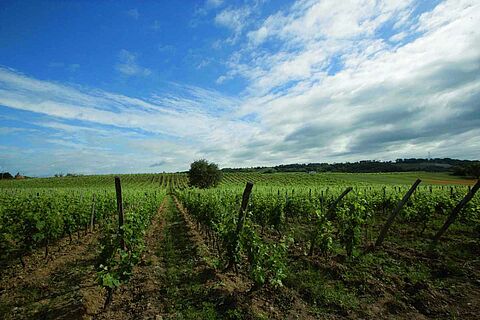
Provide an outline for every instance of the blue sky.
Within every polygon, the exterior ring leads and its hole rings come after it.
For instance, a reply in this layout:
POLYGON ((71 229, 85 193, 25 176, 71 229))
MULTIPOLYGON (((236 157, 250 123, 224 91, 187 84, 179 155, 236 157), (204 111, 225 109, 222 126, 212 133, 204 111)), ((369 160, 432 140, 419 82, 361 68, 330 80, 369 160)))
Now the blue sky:
POLYGON ((298 162, 351 161, 366 159, 388 160, 406 157, 450 157, 476 159, 480 158, 480 4, 474 0, 416 1, 253 0, 237 1, 208 0, 204 1, 81 1, 1 1, 0 6, 0 170, 39 176, 71 172, 89 174, 100 173, 147 172, 186 170, 193 159, 206 158, 225 166, 251 166, 298 162))

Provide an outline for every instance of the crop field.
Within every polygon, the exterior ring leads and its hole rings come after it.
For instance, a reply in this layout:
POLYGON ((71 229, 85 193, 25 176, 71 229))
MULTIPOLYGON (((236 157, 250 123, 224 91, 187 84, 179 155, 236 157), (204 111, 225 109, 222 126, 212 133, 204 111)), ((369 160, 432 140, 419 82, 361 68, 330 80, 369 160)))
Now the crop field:
POLYGON ((477 180, 458 179, 447 174, 411 172, 372 174, 322 173, 225 173, 221 185, 210 189, 189 188, 187 174, 138 174, 120 175, 121 193, 116 188, 114 175, 44 178, 0 181, 0 318, 5 319, 385 319, 477 319, 480 308, 480 199, 477 180), (445 232, 439 233, 448 218, 452 218, 445 232), (463 207, 456 207, 468 194, 463 207))

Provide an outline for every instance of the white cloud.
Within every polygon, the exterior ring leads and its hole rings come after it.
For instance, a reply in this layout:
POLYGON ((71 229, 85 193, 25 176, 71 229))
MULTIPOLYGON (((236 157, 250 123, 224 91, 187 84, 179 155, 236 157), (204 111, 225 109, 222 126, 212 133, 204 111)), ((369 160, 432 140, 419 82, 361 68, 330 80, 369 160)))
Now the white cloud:
MULTIPOLYGON (((480 18, 480 5, 472 1, 451 1, 443 3, 419 18, 417 23, 412 14, 414 4, 407 2, 344 2, 337 5, 332 2, 299 1, 288 11, 276 13, 267 18, 259 28, 248 33, 249 41, 240 52, 233 55, 228 63, 229 72, 219 77, 217 83, 240 75, 248 80, 247 96, 239 115, 255 113, 265 134, 262 138, 269 147, 268 159, 283 162, 333 160, 357 160, 362 157, 369 158, 374 154, 381 158, 390 159, 400 156, 424 156, 425 150, 431 150, 439 155, 478 158, 475 148, 480 139, 471 133, 480 126, 480 50, 480 33, 475 25, 480 18), (412 34, 416 37, 400 46, 388 44, 377 32, 386 22, 406 29, 398 30, 393 40, 398 40, 412 34), (464 136, 469 136, 468 144, 463 144, 463 152, 458 153, 459 148, 453 148, 450 155, 447 147, 459 143, 464 136), (275 41, 280 50, 270 51, 261 46, 264 41, 275 41), (328 74, 333 66, 338 70, 332 74, 328 74)), ((243 154, 252 154, 252 146, 246 145, 243 154)))
POLYGON ((214 8, 218 7, 222 5, 224 1, 222 0, 207 0, 206 3, 206 7, 214 8))
POLYGON ((140 16, 140 14, 137 8, 132 8, 134 9, 131 9, 126 12, 128 16, 132 17, 133 19, 138 20, 140 16))
MULTIPOLYGON (((161 159, 171 159, 165 170, 185 169, 192 160, 210 155, 218 162, 227 165, 229 160, 224 158, 221 153, 214 151, 228 149, 231 144, 241 144, 258 130, 247 122, 234 118, 233 113, 239 101, 214 91, 196 87, 170 84, 169 94, 157 94, 145 99, 138 99, 103 91, 62 85, 29 77, 10 69, 0 68, 0 105, 20 110, 32 112, 43 119, 35 121, 34 125, 57 131, 60 133, 46 133, 43 139, 37 133, 31 142, 37 145, 40 153, 52 156, 56 153, 41 144, 55 145, 62 157, 70 159, 69 151, 80 150, 85 153, 84 161, 94 156, 102 158, 115 153, 114 164, 126 164, 125 158, 133 157, 132 153, 137 152, 142 155, 133 169, 140 171, 161 159), (243 132, 242 137, 237 137, 237 132, 243 132), (98 150, 97 155, 89 151, 98 150)), ((97 164, 96 160, 87 162, 79 167, 87 169, 97 164)), ((95 172, 101 172, 107 167, 99 166, 95 172)), ((121 170, 132 170, 130 165, 121 170)), ((52 161, 41 158, 37 161, 52 161)), ((0 157, 0 163, 7 160, 0 157)), ((21 158, 23 153, 18 153, 21 158)))
POLYGON ((411 13, 413 5, 412 1, 357 1, 353 2, 343 1, 327 0, 323 1, 301 1, 295 2, 288 11, 280 11, 269 16, 258 28, 247 32, 248 44, 243 50, 241 60, 236 57, 229 62, 230 69, 229 78, 233 75, 239 75, 251 80, 250 90, 256 92, 266 92, 287 85, 292 81, 301 81, 307 79, 318 80, 321 71, 326 73, 334 56, 341 59, 343 55, 354 53, 351 51, 365 52, 373 49, 373 45, 377 46, 382 45, 376 37, 375 33, 386 21, 394 23, 411 13), (276 45, 274 51, 266 49, 261 46, 265 41, 275 41, 276 45))
POLYGON ((269 29, 265 26, 263 26, 258 29, 259 30, 251 31, 247 34, 248 39, 255 45, 259 45, 260 44, 266 40, 269 34, 269 29))
POLYGON ((271 37, 301 44, 305 42, 317 41, 325 38, 332 39, 348 39, 369 36, 383 23, 391 19, 396 19, 404 13, 409 11, 412 5, 412 1, 344 1, 326 0, 324 1, 298 1, 291 8, 289 12, 279 12, 267 18, 261 27, 253 32, 267 34, 271 37))
POLYGON ((124 49, 122 49, 118 55, 119 62, 115 65, 115 69, 125 75, 130 76, 148 76, 151 74, 151 70, 143 67, 138 64, 137 59, 137 54, 136 54, 124 49))
POLYGON ((0 104, 13 108, 30 111, 64 119, 74 119, 125 128, 136 128, 154 133, 161 133, 181 137, 195 137, 199 135, 207 135, 212 128, 219 127, 215 123, 218 119, 209 116, 211 108, 219 110, 223 108, 230 108, 233 100, 211 91, 194 87, 186 87, 180 92, 181 96, 165 95, 160 96, 155 95, 148 101, 102 91, 92 90, 82 90, 49 82, 37 80, 5 69, 0 69, 0 104), (190 107, 189 112, 182 112, 181 108, 185 106, 190 107), (171 109, 176 106, 177 110, 171 109))
POLYGON ((213 61, 210 59, 204 59, 200 61, 201 62, 197 64, 196 69, 201 69, 206 67, 213 61))
POLYGON ((241 35, 244 28, 246 27, 248 18, 251 14, 251 7, 247 6, 244 6, 239 8, 229 8, 225 9, 216 15, 214 20, 217 25, 222 26, 229 29, 233 32, 233 36, 229 37, 227 40, 228 43, 236 43, 241 35))
POLYGON ((456 1, 445 1, 439 4, 433 11, 422 14, 420 18, 418 27, 419 31, 427 31, 425 32, 433 31, 452 22, 452 18, 466 20, 471 20, 477 18, 480 4, 478 2, 469 0, 458 0, 456 1))
POLYGON ((216 83, 219 84, 221 84, 225 82, 228 78, 228 77, 223 75, 221 76, 216 79, 216 83))

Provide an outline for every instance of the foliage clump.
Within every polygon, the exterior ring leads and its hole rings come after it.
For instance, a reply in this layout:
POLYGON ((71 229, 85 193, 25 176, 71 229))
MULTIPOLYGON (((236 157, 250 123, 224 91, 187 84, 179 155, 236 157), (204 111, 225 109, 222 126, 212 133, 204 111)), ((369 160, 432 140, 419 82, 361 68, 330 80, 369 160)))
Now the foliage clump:
POLYGON ((222 173, 219 169, 217 164, 213 163, 209 163, 206 159, 202 159, 193 162, 188 173, 189 180, 189 184, 196 187, 201 188, 206 188, 213 187, 217 186, 220 182, 222 178, 222 173))

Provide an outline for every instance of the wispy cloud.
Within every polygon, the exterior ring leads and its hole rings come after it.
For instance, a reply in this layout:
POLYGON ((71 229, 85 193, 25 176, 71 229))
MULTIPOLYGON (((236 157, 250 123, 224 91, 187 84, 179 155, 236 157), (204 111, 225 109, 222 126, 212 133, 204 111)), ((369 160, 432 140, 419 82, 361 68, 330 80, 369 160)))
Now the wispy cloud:
POLYGON ((228 8, 223 10, 216 15, 214 20, 217 25, 224 27, 231 30, 233 34, 225 41, 228 43, 233 44, 237 42, 242 33, 242 32, 247 25, 247 21, 250 16, 252 12, 252 8, 246 4, 245 6, 237 8, 228 8))
POLYGON ((132 8, 134 9, 131 9, 126 12, 127 14, 127 15, 136 20, 138 20, 140 16, 140 14, 137 8, 132 8))
POLYGON ((143 67, 138 64, 137 59, 137 54, 136 54, 124 49, 122 49, 118 55, 118 62, 115 66, 115 69, 121 73, 128 76, 148 76, 151 74, 151 70, 143 67))
POLYGON ((224 2, 223 0, 206 0, 206 4, 205 2, 206 7, 216 8, 217 7, 221 6, 224 2))
POLYGON ((194 11, 193 18, 190 22, 191 27, 195 27, 201 22, 200 18, 204 17, 210 13, 208 12, 211 12, 218 9, 224 4, 224 0, 207 0, 203 2, 203 3, 196 6, 194 11))
MULTIPOLYGON (((104 156, 115 155, 112 166, 116 163, 128 163, 123 159, 133 157, 132 153, 141 154, 142 161, 137 161, 136 168, 147 168, 159 158, 166 160, 164 170, 174 170, 186 167, 193 159, 206 156, 203 150, 206 145, 221 149, 227 148, 230 143, 240 143, 257 131, 250 123, 234 117, 233 111, 239 102, 216 91, 190 86, 171 84, 168 93, 158 93, 144 99, 140 99, 93 89, 67 86, 37 79, 19 73, 12 69, 0 68, 0 105, 20 110, 32 112, 41 118, 29 124, 48 129, 37 146, 46 156, 56 153, 43 144, 57 145, 59 154, 70 159, 69 152, 82 151, 88 159, 93 156, 100 156, 89 151, 95 150, 104 156), (237 132, 246 132, 242 138, 236 137, 237 132)), ((85 172, 93 168, 93 163, 84 158, 86 163, 78 166, 85 172)), ((106 170, 104 165, 97 170, 106 170)), ((222 159, 217 154, 217 161, 222 159)), ((21 119, 15 121, 27 121, 21 119)))
POLYGON ((167 94, 155 94, 145 99, 140 99, 98 90, 72 87, 39 80, 26 76, 12 70, 0 68, 0 104, 9 107, 43 114, 64 119, 73 119, 126 128, 135 128, 154 133, 165 133, 180 137, 185 136, 194 136, 211 131, 211 127, 218 127, 214 123, 220 115, 213 115, 223 108, 230 108, 236 101, 215 91, 189 86, 172 85, 170 92, 177 92, 179 95, 167 94), (214 114, 211 110, 217 110, 214 114))

